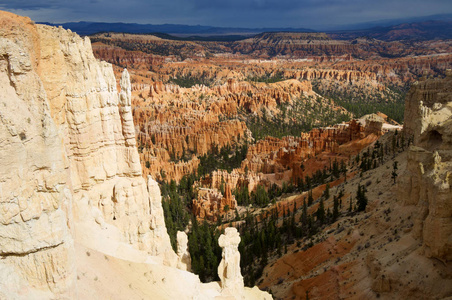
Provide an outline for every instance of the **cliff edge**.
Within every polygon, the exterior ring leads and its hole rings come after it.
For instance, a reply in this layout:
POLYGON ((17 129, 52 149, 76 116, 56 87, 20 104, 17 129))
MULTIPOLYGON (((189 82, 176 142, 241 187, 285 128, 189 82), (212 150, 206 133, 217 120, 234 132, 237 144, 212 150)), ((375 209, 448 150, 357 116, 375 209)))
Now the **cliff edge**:
POLYGON ((399 182, 399 197, 407 206, 415 206, 417 210, 416 218, 413 231, 414 235, 422 241, 423 249, 427 257, 436 258, 444 262, 452 262, 452 211, 451 192, 452 179, 450 175, 452 168, 452 70, 447 70, 445 79, 431 79, 415 83, 406 98, 404 130, 413 136, 413 144, 408 151, 407 168, 399 182))
MULTIPOLYGON (((82 38, 68 30, 42 25, 36 25, 29 19, 0 11, 0 258, 0 298, 15 299, 68 299, 92 297, 103 298, 145 298, 158 297, 162 299, 210 299, 222 296, 220 283, 202 284, 196 275, 176 268, 187 269, 171 247, 164 221, 159 187, 152 177, 143 178, 136 144, 131 105, 131 85, 127 69, 122 75, 118 92, 112 66, 107 63, 97 61, 93 55, 90 40, 82 38)), ((269 298, 267 293, 244 288, 243 296, 248 298, 269 298)))

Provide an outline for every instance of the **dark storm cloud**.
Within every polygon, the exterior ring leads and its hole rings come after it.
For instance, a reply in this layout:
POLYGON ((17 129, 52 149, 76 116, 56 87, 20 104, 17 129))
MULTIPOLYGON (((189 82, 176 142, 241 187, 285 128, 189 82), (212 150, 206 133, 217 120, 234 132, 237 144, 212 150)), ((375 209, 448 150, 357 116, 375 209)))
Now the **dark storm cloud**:
POLYGON ((33 1, 21 0, 5 1, 1 0, 0 3, 0 8, 7 10, 12 9, 33 10, 46 9, 54 7, 58 7, 61 2, 63 1, 33 1))
POLYGON ((303 27, 318 28, 337 25, 386 19, 401 18, 444 13, 452 13, 452 7, 451 0, 297 0, 129 0, 46 0, 0 0, 0 9, 11 11, 22 15, 26 15, 37 21, 59 22, 80 21, 128 22, 162 24, 162 23, 193 24, 239 27, 303 27))

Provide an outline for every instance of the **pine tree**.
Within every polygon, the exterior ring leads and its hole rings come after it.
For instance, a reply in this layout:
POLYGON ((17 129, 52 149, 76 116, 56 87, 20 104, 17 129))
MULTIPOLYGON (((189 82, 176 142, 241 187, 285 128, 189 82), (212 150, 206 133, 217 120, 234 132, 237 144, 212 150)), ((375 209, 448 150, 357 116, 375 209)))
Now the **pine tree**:
POLYGON ((330 196, 330 187, 328 182, 326 185, 326 187, 324 193, 325 199, 328 199, 330 196))
POLYGON ((396 179, 398 175, 397 172, 398 166, 398 162, 396 161, 394 161, 393 166, 393 170, 391 174, 393 180, 393 184, 397 183, 396 182, 396 179))
POLYGON ((335 196, 334 195, 333 202, 333 221, 335 221, 339 215, 339 205, 338 198, 335 196))
POLYGON ((303 208, 301 218, 301 222, 303 227, 306 227, 307 223, 307 206, 304 198, 303 200, 303 208))
POLYGON ((321 198, 320 201, 319 206, 316 213, 317 217, 317 221, 318 219, 322 225, 323 224, 325 219, 325 215, 324 204, 323 198, 321 198))
POLYGON ((312 191, 311 189, 308 193, 308 206, 312 205, 312 204, 314 200, 312 195, 312 191))
POLYGON ((365 196, 366 191, 365 187, 359 184, 356 198, 357 200, 357 211, 364 211, 367 205, 368 200, 366 194, 365 196))

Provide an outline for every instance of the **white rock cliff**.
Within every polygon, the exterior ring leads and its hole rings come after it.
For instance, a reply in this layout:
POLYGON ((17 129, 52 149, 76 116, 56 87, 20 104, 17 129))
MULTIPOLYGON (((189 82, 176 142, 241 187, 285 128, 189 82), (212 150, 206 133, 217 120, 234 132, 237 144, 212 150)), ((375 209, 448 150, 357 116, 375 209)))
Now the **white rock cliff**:
MULTIPOLYGON (((121 90, 118 94, 112 67, 107 63, 97 61, 93 56, 90 41, 64 29, 35 24, 28 19, 0 11, 0 299, 74 299, 98 293, 76 274, 83 260, 79 249, 87 249, 86 256, 103 254, 108 268, 114 263, 122 266, 122 260, 130 263, 117 274, 133 274, 132 262, 148 268, 146 274, 164 274, 159 283, 155 280, 143 285, 138 293, 129 285, 131 296, 157 295, 161 298, 210 299, 223 296, 219 283, 201 284, 196 275, 173 268, 179 265, 187 270, 186 249, 182 244, 179 256, 172 250, 164 222, 160 191, 156 182, 150 176, 147 182, 142 178, 131 110, 131 93, 129 73, 125 70, 120 81, 121 90), (165 287, 178 285, 175 289, 165 291, 165 287)), ((270 298, 268 294, 255 290, 245 289, 241 286, 240 292, 248 298, 270 298)), ((113 269, 99 270, 106 278, 113 269)), ((114 291, 115 287, 111 282, 109 287, 114 291)))

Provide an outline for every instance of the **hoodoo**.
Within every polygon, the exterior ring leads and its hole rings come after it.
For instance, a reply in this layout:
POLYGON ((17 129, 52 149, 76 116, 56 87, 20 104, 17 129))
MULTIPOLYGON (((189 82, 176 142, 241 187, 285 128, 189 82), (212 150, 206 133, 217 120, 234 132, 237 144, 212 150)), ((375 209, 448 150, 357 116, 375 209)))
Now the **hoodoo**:
MULTIPOLYGON (((187 258, 187 237, 182 233, 179 238, 178 256, 171 247, 164 220, 159 187, 149 175, 147 183, 143 177, 136 143, 131 104, 131 86, 129 72, 123 71, 118 94, 112 66, 94 58, 89 38, 83 39, 71 31, 43 25, 36 25, 29 19, 1 11, 0 21, 0 197, 0 299, 58 299, 111 298, 134 299, 138 298, 181 299, 210 299, 222 296, 222 289, 219 283, 202 284, 197 276, 186 271, 190 264, 187 258)), ((244 288, 243 284, 237 289, 248 298, 270 298, 268 293, 244 288)))

